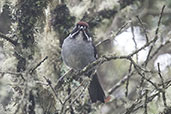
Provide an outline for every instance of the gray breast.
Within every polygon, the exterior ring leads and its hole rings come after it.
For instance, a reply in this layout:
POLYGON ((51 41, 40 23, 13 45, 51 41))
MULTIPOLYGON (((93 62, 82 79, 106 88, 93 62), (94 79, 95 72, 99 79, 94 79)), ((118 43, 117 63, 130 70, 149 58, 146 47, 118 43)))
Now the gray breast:
MULTIPOLYGON (((94 47, 93 47, 91 42, 85 41, 81 38, 77 38, 75 39, 67 37, 64 41, 64 42, 62 46, 62 56, 63 60, 65 63, 67 65, 72 68, 76 70, 80 70, 90 63, 96 60, 94 56, 94 47)), ((80 37, 82 36, 78 36, 76 37, 80 37)))

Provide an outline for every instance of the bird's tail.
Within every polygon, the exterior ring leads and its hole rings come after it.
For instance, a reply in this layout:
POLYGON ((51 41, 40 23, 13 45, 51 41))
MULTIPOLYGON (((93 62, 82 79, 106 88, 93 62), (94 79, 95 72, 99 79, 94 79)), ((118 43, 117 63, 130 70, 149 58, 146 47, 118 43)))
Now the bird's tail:
POLYGON ((93 74, 93 76, 88 89, 89 90, 90 98, 93 103, 99 101, 103 102, 104 104, 105 100, 105 94, 102 88, 98 79, 98 77, 96 73, 94 76, 93 74))

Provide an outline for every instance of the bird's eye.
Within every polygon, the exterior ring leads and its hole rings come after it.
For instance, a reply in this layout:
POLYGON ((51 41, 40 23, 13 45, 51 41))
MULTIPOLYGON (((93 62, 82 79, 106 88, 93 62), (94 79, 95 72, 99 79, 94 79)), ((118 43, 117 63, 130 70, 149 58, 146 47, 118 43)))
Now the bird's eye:
POLYGON ((76 26, 79 28, 82 26, 78 25, 76 26))
POLYGON ((80 28, 84 29, 84 26, 82 25, 81 24, 80 28))

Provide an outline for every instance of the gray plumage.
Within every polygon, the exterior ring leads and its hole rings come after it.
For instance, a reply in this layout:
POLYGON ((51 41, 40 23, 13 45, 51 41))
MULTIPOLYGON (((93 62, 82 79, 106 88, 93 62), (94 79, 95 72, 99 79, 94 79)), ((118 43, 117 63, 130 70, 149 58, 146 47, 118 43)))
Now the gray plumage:
POLYGON ((77 38, 71 38, 71 36, 68 36, 64 41, 62 47, 62 58, 65 58, 63 59, 65 63, 65 64, 72 68, 76 70, 80 70, 84 68, 87 65, 92 62, 96 60, 95 55, 94 48, 92 44, 92 42, 84 40, 83 41, 83 36, 82 31, 79 32, 82 32, 75 37, 77 38))
MULTIPOLYGON (((96 52, 95 48, 92 43, 91 37, 88 34, 87 27, 88 29, 88 24, 87 24, 84 22, 79 22, 75 28, 71 33, 64 41, 62 46, 62 50, 61 55, 62 53, 62 58, 65 64, 75 70, 80 70, 82 69, 90 63, 96 60, 96 52)), ((95 74, 91 77, 93 77, 91 81, 88 89, 89 91, 91 101, 94 102, 99 101, 104 102, 105 96, 104 92, 99 82, 97 74, 95 74)), ((90 76, 91 74, 91 70, 88 74, 90 76)))

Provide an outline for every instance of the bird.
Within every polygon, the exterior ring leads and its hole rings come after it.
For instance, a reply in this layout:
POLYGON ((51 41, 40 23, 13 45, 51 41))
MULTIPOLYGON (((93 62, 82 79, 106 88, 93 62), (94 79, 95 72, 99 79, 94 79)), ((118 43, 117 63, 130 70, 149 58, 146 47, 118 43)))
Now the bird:
MULTIPOLYGON (((95 46, 94 46, 92 38, 89 32, 89 26, 87 22, 81 21, 77 23, 72 31, 64 40, 62 46, 61 55, 63 60, 65 64, 76 71, 80 71, 81 70, 86 66, 91 63, 97 60, 97 54, 95 46)), ((105 102, 105 94, 103 89, 99 81, 97 73, 93 73, 93 75, 88 88, 89 95, 92 103, 97 103, 95 102, 99 101, 103 103, 105 102)), ((92 72, 88 73, 89 76, 90 78, 90 76, 92 72)))

